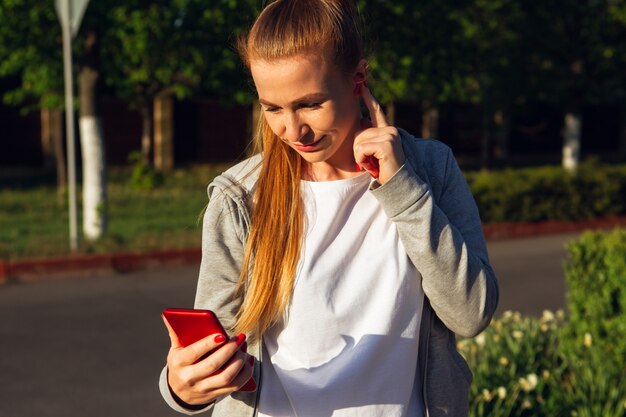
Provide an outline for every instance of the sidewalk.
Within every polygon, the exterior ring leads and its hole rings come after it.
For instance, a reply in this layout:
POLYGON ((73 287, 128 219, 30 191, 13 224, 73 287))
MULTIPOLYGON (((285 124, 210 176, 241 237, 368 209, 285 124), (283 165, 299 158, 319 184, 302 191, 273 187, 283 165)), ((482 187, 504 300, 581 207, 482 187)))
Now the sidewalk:
MULTIPOLYGON (((0 283, 25 279, 53 277, 59 275, 63 276, 85 274, 106 274, 114 272, 123 273, 164 266, 179 266, 199 264, 202 251, 198 248, 144 252, 136 252, 90 255, 76 255, 64 257, 25 259, 5 261, 0 260, 0 283)), ((595 230, 608 229, 618 226, 626 226, 626 216, 624 217, 611 217, 574 222, 558 221, 549 221, 526 224, 513 223, 485 224, 483 228, 485 236, 488 241, 582 232, 586 230, 595 230)))

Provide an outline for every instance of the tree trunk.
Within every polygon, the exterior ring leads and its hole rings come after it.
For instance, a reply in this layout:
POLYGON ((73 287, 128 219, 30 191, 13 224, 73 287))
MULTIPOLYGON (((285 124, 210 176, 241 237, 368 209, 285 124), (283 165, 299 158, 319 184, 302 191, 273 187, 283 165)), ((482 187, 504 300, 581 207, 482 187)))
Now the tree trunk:
POLYGON ((41 109, 41 122, 42 148, 44 151, 45 163, 48 168, 52 166, 56 169, 57 187, 57 197, 60 204, 65 200, 65 189, 67 185, 67 170, 63 142, 63 115, 61 111, 56 109, 41 109))
POLYGON ((619 131, 619 154, 622 159, 626 158, 626 107, 622 107, 620 110, 619 131))
POLYGON ((83 169, 83 234, 87 240, 95 240, 99 238, 107 231, 107 185, 104 137, 99 106, 99 90, 100 74, 97 56, 97 45, 98 39, 96 33, 92 32, 87 35, 85 47, 85 60, 79 73, 80 114, 79 123, 83 169))
POLYGON ((260 123, 263 117, 260 104, 255 100, 252 105, 251 114, 251 124, 250 128, 249 135, 250 140, 246 147, 247 151, 246 153, 248 157, 252 156, 255 153, 260 151, 260 143, 257 143, 257 136, 261 134, 260 129, 260 123))
POLYGON ((146 97, 143 101, 140 107, 140 112, 142 123, 141 152, 142 154, 142 162, 147 165, 152 165, 153 149, 153 99, 146 97))
POLYGON ((480 159, 481 163, 481 171, 487 171, 490 169, 491 161, 491 118, 492 112, 487 110, 483 110, 482 130, 481 135, 481 155, 480 159))
POLYGON ((395 123, 395 112, 396 114, 395 102, 391 101, 387 104, 385 111, 385 114, 388 122, 392 127, 395 123))
POLYGON ((162 172, 168 172, 172 170, 174 166, 173 122, 173 107, 174 103, 173 98, 170 94, 165 95, 159 95, 155 97, 154 104, 154 158, 155 168, 162 172))
POLYGON ((510 125, 509 117, 507 116, 506 112, 502 110, 499 110, 494 113, 493 123, 494 121, 494 143, 495 147, 494 152, 494 157, 500 161, 506 161, 509 156, 509 147, 510 125))
POLYGON ((568 112, 565 116, 564 122, 563 135, 562 166, 568 171, 572 172, 576 170, 580 159, 581 137, 582 118, 580 113, 568 112))
POLYGON ((438 109, 432 105, 428 100, 423 103, 421 138, 437 138, 438 136, 439 114, 438 109))

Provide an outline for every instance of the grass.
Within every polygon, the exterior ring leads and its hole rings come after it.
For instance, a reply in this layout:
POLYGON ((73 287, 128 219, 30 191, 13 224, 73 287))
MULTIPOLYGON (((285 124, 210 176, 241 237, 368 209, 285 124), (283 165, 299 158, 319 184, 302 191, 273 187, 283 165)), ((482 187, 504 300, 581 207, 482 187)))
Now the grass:
MULTIPOLYGON (((108 197, 109 213, 108 231, 105 237, 93 244, 80 239, 81 217, 80 184, 78 189, 79 235, 79 253, 98 253, 118 251, 142 251, 169 248, 190 248, 199 246, 201 239, 201 225, 199 216, 207 202, 206 187, 210 180, 225 169, 228 165, 202 165, 174 171, 165 175, 163 185, 151 190, 135 189, 130 184, 131 168, 117 168, 109 171, 108 197)), ((68 205, 66 196, 58 197, 53 179, 47 178, 17 180, 0 182, 0 260, 40 257, 61 256, 70 254, 69 244, 68 205)))

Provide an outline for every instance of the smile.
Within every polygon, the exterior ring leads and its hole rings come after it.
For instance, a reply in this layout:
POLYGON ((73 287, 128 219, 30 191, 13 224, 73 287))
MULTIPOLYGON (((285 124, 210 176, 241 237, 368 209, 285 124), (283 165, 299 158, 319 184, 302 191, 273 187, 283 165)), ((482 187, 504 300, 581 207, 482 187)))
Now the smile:
POLYGON ((316 150, 316 149, 320 143, 325 137, 326 136, 322 136, 322 138, 321 138, 316 141, 309 144, 304 145, 300 144, 294 144, 295 149, 302 152, 310 152, 316 150))

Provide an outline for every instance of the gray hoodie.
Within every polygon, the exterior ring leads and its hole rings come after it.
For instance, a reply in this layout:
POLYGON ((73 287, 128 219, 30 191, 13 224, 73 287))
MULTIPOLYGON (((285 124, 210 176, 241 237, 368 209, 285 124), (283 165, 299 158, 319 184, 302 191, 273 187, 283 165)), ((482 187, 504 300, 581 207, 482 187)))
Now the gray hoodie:
MULTIPOLYGON (((402 243, 420 275, 425 296, 420 332, 417 374, 421 377, 426 416, 468 416, 468 395, 473 373, 457 350, 455 334, 472 338, 487 327, 495 311, 498 300, 497 280, 489 262, 478 211, 468 186, 450 149, 440 141, 417 139, 400 129, 406 163, 384 186, 374 181, 369 189, 380 203, 388 217, 395 223, 402 243)), ((208 187, 209 201, 204 217, 203 227, 202 260, 194 308, 213 310, 226 328, 232 328, 241 300, 231 297, 241 269, 246 239, 250 223, 251 198, 258 175, 261 157, 257 155, 238 164, 216 178, 208 187)), ((215 417, 252 417, 257 415, 258 394, 263 386, 261 371, 261 343, 254 343, 248 347, 248 353, 256 357, 254 376, 259 386, 257 392, 232 394, 219 399, 201 411, 188 411, 174 400, 167 383, 167 367, 161 373, 160 390, 165 400, 173 409, 189 415, 204 412, 215 417)))

